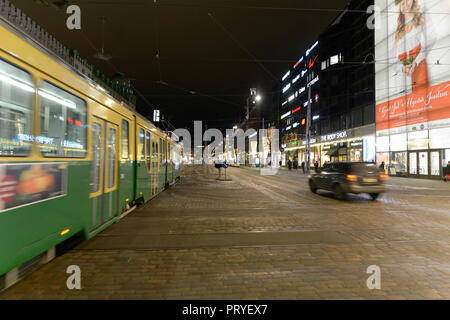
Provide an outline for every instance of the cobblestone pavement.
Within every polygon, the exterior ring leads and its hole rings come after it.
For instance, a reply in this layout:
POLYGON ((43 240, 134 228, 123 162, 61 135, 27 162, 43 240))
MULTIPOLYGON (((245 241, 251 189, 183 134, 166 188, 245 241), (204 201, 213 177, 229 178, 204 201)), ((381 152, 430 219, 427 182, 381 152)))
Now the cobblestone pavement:
POLYGON ((346 201, 336 201, 328 192, 309 193, 304 175, 284 170, 273 176, 261 176, 257 170, 246 168, 230 168, 227 173, 233 178, 232 182, 217 182, 214 169, 206 171, 201 167, 190 167, 185 170, 182 182, 100 234, 37 270, 0 296, 0 299, 450 299, 450 183, 400 178, 391 178, 388 183, 389 192, 376 201, 370 201, 367 195, 350 195, 346 201), (82 291, 69 291, 66 287, 66 267, 77 264, 82 269, 82 291), (381 267, 381 290, 368 290, 366 282, 369 275, 365 272, 370 264, 381 267))

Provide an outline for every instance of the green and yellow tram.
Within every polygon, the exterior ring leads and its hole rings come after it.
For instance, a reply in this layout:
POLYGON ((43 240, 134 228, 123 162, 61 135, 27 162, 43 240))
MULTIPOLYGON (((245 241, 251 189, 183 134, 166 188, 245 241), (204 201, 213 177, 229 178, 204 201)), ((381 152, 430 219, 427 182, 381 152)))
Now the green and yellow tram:
POLYGON ((175 182, 180 175, 181 147, 172 135, 165 133, 130 108, 112 98, 100 87, 73 69, 9 24, 0 19, 0 286, 8 286, 17 280, 25 267, 40 259, 48 260, 52 258, 57 245, 76 235, 89 239, 120 219, 134 208, 136 204, 147 202, 175 182))

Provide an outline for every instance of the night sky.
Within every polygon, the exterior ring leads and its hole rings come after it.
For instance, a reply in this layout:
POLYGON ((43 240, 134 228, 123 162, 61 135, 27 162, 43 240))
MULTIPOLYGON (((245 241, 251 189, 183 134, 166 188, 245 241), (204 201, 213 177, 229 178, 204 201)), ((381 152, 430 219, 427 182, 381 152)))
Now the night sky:
POLYGON ((239 121, 244 114, 244 106, 251 87, 257 87, 264 99, 261 108, 268 107, 272 102, 274 85, 324 30, 347 4, 347 0, 201 0, 158 0, 156 8, 153 0, 103 0, 67 1, 82 8, 82 30, 69 31, 66 26, 65 6, 60 10, 42 3, 50 0, 12 0, 13 3, 68 47, 79 51, 80 55, 110 77, 119 71, 129 78, 139 93, 137 106, 140 113, 151 118, 153 108, 161 110, 176 128, 191 127, 194 120, 202 120, 209 128, 214 127, 221 129, 230 128, 239 121), (106 17, 105 42, 105 52, 113 57, 109 62, 96 59, 93 55, 102 48, 102 17, 106 17), (159 60, 155 57, 159 49, 159 60), (259 60, 260 64, 256 63, 253 57, 259 60))

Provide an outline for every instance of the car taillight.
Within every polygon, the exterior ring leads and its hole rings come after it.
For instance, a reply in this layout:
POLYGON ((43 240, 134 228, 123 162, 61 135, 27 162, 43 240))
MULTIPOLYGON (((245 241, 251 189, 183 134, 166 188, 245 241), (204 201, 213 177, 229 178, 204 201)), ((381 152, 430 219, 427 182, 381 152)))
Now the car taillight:
POLYGON ((358 181, 358 177, 355 175, 348 175, 347 174, 346 179, 348 182, 357 183, 358 181))
POLYGON ((389 175, 383 174, 380 175, 380 180, 384 182, 385 181, 389 178, 389 175))

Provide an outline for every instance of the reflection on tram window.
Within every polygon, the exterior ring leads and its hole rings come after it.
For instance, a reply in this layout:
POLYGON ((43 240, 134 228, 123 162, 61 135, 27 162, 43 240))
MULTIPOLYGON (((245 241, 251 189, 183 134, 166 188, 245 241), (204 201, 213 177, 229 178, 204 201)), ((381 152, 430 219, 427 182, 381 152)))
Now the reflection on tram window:
POLYGON ((91 178, 91 185, 90 192, 93 193, 98 192, 100 188, 100 180, 101 158, 102 147, 101 142, 101 126, 98 122, 94 122, 92 128, 93 141, 92 148, 92 157, 91 178))
POLYGON ((86 131, 87 127, 86 104, 83 100, 47 82, 44 82, 38 92, 40 97, 41 105, 41 135, 45 140, 39 141, 42 154, 48 157, 70 157, 81 158, 86 156, 86 131))
POLYGON ((122 147, 122 159, 128 159, 129 157, 129 122, 125 120, 122 120, 122 147))
POLYGON ((140 141, 139 148, 140 146, 140 157, 141 157, 140 161, 145 161, 145 137, 144 130, 142 129, 140 129, 140 133, 139 137, 140 141))
POLYGON ((35 89, 30 74, 0 59, 0 156, 25 156, 29 154, 33 138, 31 134, 32 126, 32 100, 35 89))
POLYGON ((108 158, 109 162, 108 167, 108 188, 113 188, 115 185, 116 162, 116 130, 112 128, 109 129, 108 151, 108 158))

